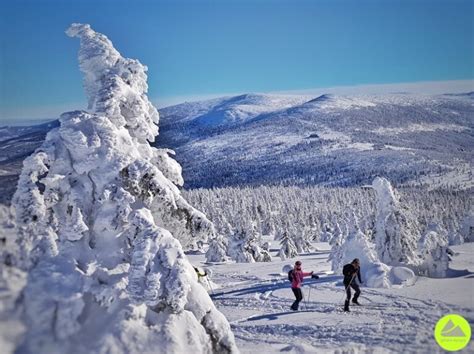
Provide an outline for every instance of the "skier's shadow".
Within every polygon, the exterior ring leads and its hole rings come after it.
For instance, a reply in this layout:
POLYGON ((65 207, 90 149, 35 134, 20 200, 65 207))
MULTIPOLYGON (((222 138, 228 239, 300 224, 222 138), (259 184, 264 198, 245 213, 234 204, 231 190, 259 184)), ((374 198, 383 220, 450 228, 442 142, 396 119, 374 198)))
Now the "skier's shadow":
POLYGON ((251 317, 246 320, 248 321, 252 321, 265 320, 265 319, 270 321, 278 319, 281 315, 282 316, 301 313, 308 312, 313 312, 315 311, 307 310, 302 310, 298 311, 289 311, 285 312, 273 313, 256 316, 251 317))

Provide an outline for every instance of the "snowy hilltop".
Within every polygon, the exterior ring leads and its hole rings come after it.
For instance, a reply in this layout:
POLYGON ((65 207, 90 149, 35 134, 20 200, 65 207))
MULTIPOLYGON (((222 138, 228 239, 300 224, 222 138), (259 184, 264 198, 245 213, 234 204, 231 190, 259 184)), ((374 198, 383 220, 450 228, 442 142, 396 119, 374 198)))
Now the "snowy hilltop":
POLYGON ((182 166, 187 188, 272 184, 342 186, 359 186, 371 183, 376 176, 384 176, 397 186, 426 186, 433 188, 469 189, 473 187, 473 150, 474 110, 472 94, 460 95, 437 95, 395 94, 342 96, 327 94, 316 97, 297 95, 248 94, 199 102, 186 103, 161 109, 161 139, 156 143, 174 149, 182 166))
POLYGON ((170 156, 171 150, 152 148, 150 144, 158 133, 159 114, 147 97, 147 68, 136 60, 123 58, 107 37, 92 30, 89 25, 73 24, 66 34, 80 39, 79 63, 88 100, 88 110, 64 113, 60 119, 60 125, 49 132, 44 143, 25 161, 13 202, 18 232, 18 251, 10 262, 27 272, 26 284, 20 298, 26 332, 17 349, 21 353, 63 353, 224 352, 238 352, 229 323, 213 304, 206 291, 198 282, 197 277, 183 250, 198 247, 215 233, 212 223, 183 199, 178 188, 183 184, 180 165, 170 156))

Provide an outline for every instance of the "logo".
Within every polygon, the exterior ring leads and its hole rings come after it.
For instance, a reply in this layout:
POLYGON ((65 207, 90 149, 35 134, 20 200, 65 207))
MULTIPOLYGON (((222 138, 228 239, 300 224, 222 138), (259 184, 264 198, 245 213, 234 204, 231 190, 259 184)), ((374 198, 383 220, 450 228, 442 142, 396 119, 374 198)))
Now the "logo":
POLYGON ((457 351, 466 347, 470 340, 471 336, 471 328, 467 320, 461 316, 456 314, 448 314, 440 319, 435 326, 434 335, 436 341, 444 350, 451 351, 457 351))

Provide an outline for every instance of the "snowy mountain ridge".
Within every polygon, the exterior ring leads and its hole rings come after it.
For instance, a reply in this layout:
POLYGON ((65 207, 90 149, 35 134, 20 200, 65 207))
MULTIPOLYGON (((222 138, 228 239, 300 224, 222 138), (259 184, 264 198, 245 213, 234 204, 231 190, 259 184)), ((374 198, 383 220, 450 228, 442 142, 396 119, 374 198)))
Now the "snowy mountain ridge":
POLYGON ((368 184, 377 176, 385 176, 397 185, 465 188, 472 188, 472 169, 474 138, 474 102, 471 95, 426 95, 402 94, 339 96, 328 94, 316 97, 300 96, 281 96, 253 94, 193 103, 187 103, 161 109, 162 124, 157 145, 170 147, 177 152, 188 187, 203 187, 270 184, 310 184, 348 186, 368 184))

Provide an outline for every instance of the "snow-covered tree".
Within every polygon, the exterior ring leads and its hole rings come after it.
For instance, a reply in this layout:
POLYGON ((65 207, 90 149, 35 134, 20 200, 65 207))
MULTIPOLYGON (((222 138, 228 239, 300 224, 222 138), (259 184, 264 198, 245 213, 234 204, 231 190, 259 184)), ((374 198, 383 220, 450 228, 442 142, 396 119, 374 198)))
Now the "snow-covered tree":
POLYGON ((271 261, 271 257, 268 251, 261 247, 261 237, 255 224, 251 226, 242 226, 236 229, 230 239, 228 247, 228 255, 234 260, 241 263, 248 262, 267 262, 271 261))
MULTIPOLYGON (((323 226, 321 238, 320 238, 322 242, 328 242, 332 239, 333 235, 332 233, 333 231, 329 225, 328 223, 324 223, 323 226)), ((339 231, 340 233, 340 230, 339 231)))
POLYGON ((419 241, 418 250, 423 260, 421 264, 418 267, 419 273, 432 277, 442 278, 446 276, 446 272, 448 268, 449 263, 448 244, 447 233, 436 225, 430 225, 428 229, 419 241))
POLYGON ((376 177, 372 185, 376 192, 377 201, 376 206, 375 238, 376 244, 376 248, 379 259, 386 264, 396 265, 401 264, 416 265, 418 261, 417 252, 417 242, 419 238, 419 232, 413 217, 410 212, 401 206, 396 192, 392 187, 389 181, 384 178, 376 177))
POLYGON ((295 232, 293 239, 294 242, 297 249, 298 254, 309 252, 312 248, 311 242, 306 238, 309 236, 309 231, 304 228, 300 228, 299 230, 295 232))
POLYGON ((230 238, 228 248, 228 254, 235 262, 240 263, 248 263, 255 262, 254 258, 250 252, 248 242, 248 235, 243 228, 238 227, 240 228, 236 228, 230 238))
POLYGON ((248 249, 253 258, 257 262, 271 262, 272 259, 270 253, 262 247, 261 240, 261 235, 258 230, 259 228, 256 223, 252 225, 252 230, 248 236, 248 249))
POLYGON ((336 273, 340 274, 344 265, 351 262, 353 259, 358 258, 361 264, 361 275, 367 286, 379 288, 381 287, 385 288, 390 287, 389 273, 390 269, 387 265, 379 261, 373 245, 361 231, 358 222, 357 218, 353 215, 350 227, 351 231, 340 247, 335 248, 332 254, 332 270, 336 273))
POLYGON ((448 238, 449 245, 458 245, 463 244, 464 240, 461 234, 457 229, 455 225, 453 219, 448 222, 447 238, 448 238))
POLYGON ((21 298, 27 332, 19 351, 28 353, 105 352, 123 353, 162 352, 237 352, 229 323, 215 307, 204 288, 199 285, 193 268, 185 256, 181 243, 186 246, 205 238, 213 232, 212 225, 203 214, 191 207, 180 194, 177 186, 182 185, 181 168, 169 155, 170 151, 149 146, 158 132, 158 113, 147 97, 146 68, 136 60, 123 58, 107 37, 92 30, 89 25, 73 24, 66 33, 81 40, 79 59, 89 104, 88 111, 76 111, 62 114, 59 127, 49 132, 43 145, 25 161, 13 202, 19 234, 18 243, 22 254, 17 265, 28 271, 28 279, 21 298))
POLYGON ((227 243, 225 238, 220 235, 216 235, 215 237, 211 239, 209 243, 209 247, 206 253, 206 262, 225 262, 228 260, 227 251, 227 243))
POLYGON ((461 227, 460 232, 465 242, 474 242, 474 202, 471 206, 470 209, 467 214, 463 219, 461 223, 461 227))
POLYGON ((292 238, 288 232, 284 231, 280 240, 280 249, 278 254, 282 260, 284 260, 288 258, 292 258, 297 256, 298 254, 296 246, 292 238))

